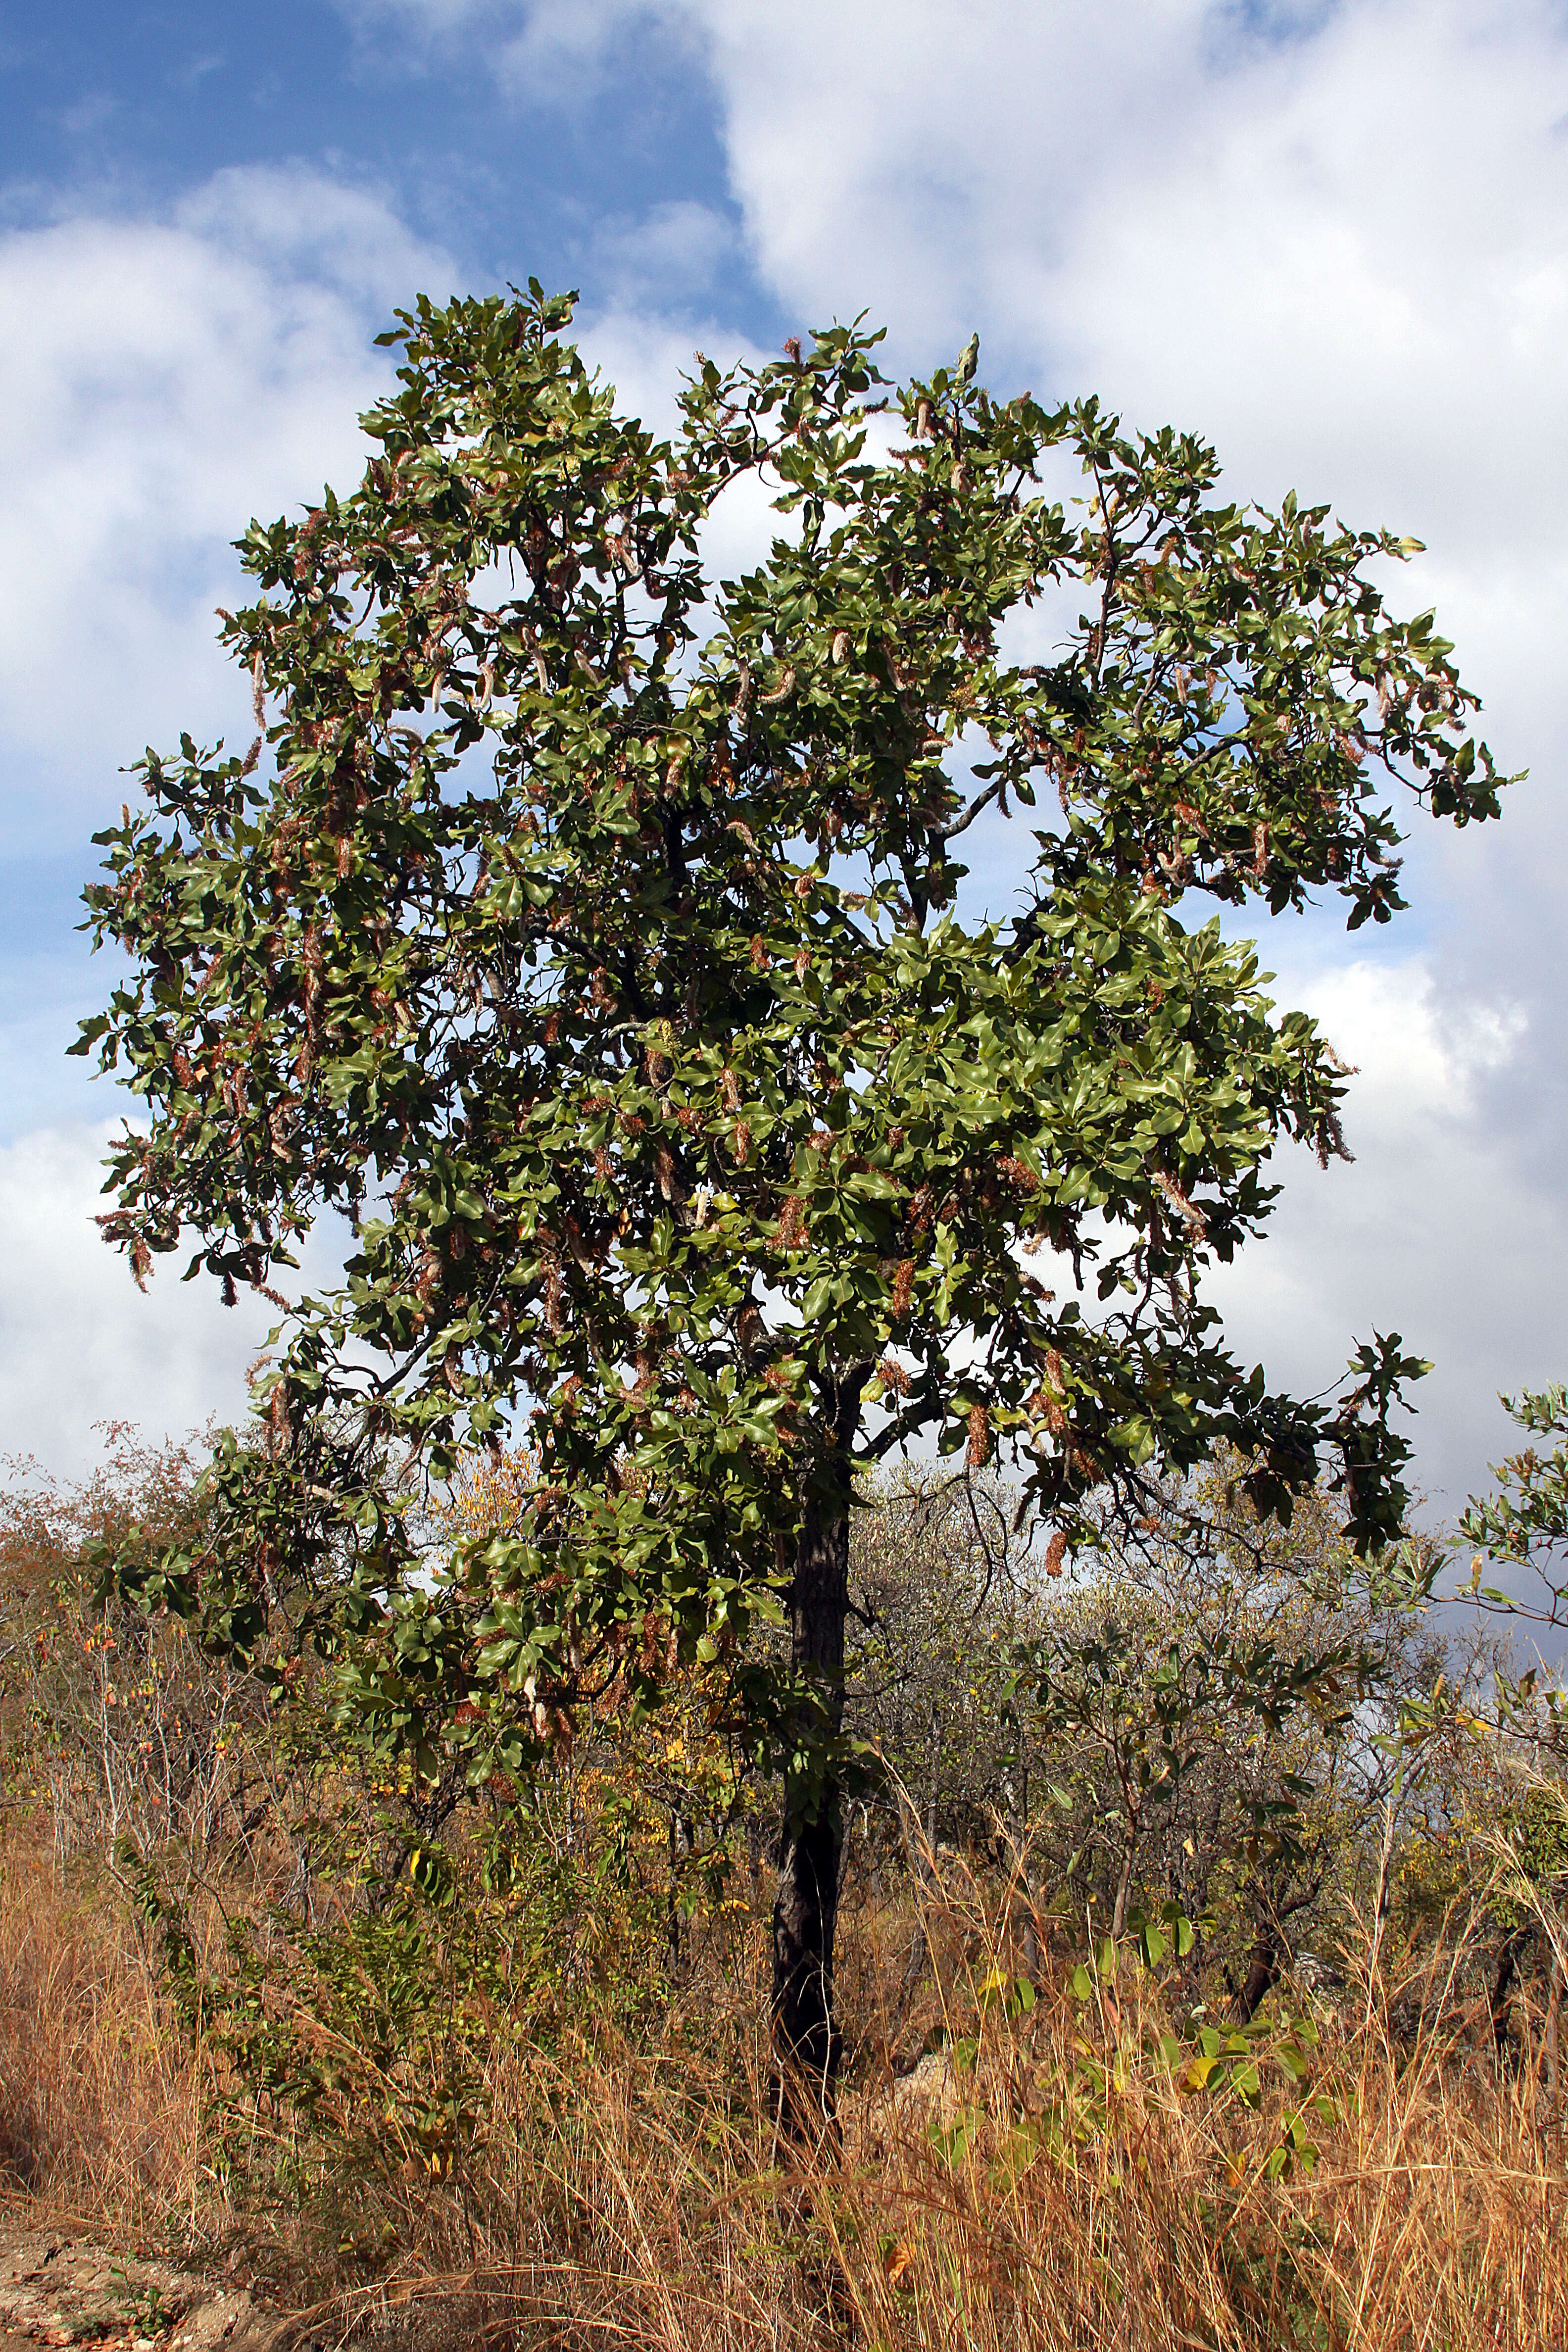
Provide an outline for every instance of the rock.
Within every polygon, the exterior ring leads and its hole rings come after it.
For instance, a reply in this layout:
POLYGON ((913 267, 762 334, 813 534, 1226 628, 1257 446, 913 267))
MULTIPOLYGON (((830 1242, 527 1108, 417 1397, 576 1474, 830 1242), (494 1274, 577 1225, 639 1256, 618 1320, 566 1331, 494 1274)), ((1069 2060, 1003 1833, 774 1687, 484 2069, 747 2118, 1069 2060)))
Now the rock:
POLYGON ((192 2305, 172 2340, 170 2352, 268 2352, 268 2348, 280 2346, 288 2332, 288 2323, 258 2311, 243 2289, 217 2294, 192 2305))
POLYGON ((247 2294, 135 2255, 119 2256, 99 2245, 25 2229, 0 2232, 0 2352, 21 2341, 72 2344, 109 2336, 132 2352, 283 2352, 291 2332, 289 2321, 258 2311, 247 2294))
POLYGON ((895 2117, 922 2126, 931 2122, 944 2130, 951 2127, 958 2104, 958 2083, 952 2058, 947 2050, 939 2050, 923 2056, 909 2074, 895 2081, 892 2089, 892 2105, 895 2117))
POLYGON ((846 2089, 839 2097, 839 2117, 848 2143, 870 2158, 886 2151, 890 2144, 910 2139, 923 2140, 934 2130, 951 2130, 960 2104, 960 2084, 949 2051, 940 2050, 927 2053, 908 2074, 897 2077, 881 2076, 861 2088, 846 2089))

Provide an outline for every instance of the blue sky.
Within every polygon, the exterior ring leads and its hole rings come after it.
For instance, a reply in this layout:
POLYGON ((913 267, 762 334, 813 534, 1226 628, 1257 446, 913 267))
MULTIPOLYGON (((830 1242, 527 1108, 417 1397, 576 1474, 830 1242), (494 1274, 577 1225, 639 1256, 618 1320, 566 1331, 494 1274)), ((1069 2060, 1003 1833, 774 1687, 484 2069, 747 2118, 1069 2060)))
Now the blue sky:
MULTIPOLYGON (((731 211, 718 116, 688 45, 636 26, 615 58, 586 73, 568 60, 537 89, 505 88, 483 67, 494 26, 479 12, 434 43, 388 37, 374 23, 316 0, 275 0, 266 10, 210 0, 210 5, 68 6, 33 26, 0 36, 0 85, 8 132, 0 225, 26 233, 83 215, 122 221, 169 220, 185 198, 235 170, 318 173, 384 205, 413 231, 440 276, 412 278, 397 295, 497 288, 538 275, 550 287, 583 286, 591 307, 623 269, 617 238, 676 206, 724 221, 731 211)), ((49 822, 50 751, 71 761, 68 743, 47 747, 40 770, 5 778, 13 799, 34 803, 0 848, 0 971, 13 1034, 0 1043, 0 1135, 14 1137, 41 1114, 80 1106, 81 1070, 53 1047, 60 1006, 86 1011, 102 983, 73 934, 89 826, 49 822)), ((721 316, 742 334, 773 341, 784 333, 776 304, 739 259, 738 247, 714 239, 709 281, 672 289, 671 316, 712 289, 721 316)), ((121 789, 100 761, 104 812, 121 789)), ((371 333, 384 319, 363 305, 371 333)))
MULTIPOLYGON (((466 285, 501 284, 522 268, 563 284, 591 277, 593 239, 602 224, 680 200, 722 208, 728 199, 718 114, 688 44, 634 23, 592 73, 565 59, 535 88, 499 82, 484 63, 503 10, 452 12, 458 22, 428 42, 398 36, 375 16, 307 0, 271 0, 264 9, 213 0, 205 5, 69 6, 0 40, 10 147, 5 210, 12 221, 41 220, 89 195, 110 207, 157 208, 226 166, 293 164, 301 159, 386 193, 405 219, 458 261, 466 285)), ((772 332, 772 306, 742 269, 725 288, 727 314, 772 332)))
MULTIPOLYGON (((1397 600, 1437 606, 1506 763, 1531 769, 1502 826, 1460 838, 1415 820, 1407 919, 1382 937, 1348 939, 1331 918, 1276 927, 1263 957, 1361 1069, 1348 1123, 1357 1165, 1325 1177, 1291 1160, 1278 1234, 1218 1291, 1242 1347, 1302 1388, 1333 1379, 1352 1334, 1395 1327, 1438 1364, 1420 1420, 1421 1471, 1441 1503, 1460 1498, 1507 1440, 1495 1391, 1567 1370, 1564 1166, 1561 639, 1568 584, 1561 518, 1568 495, 1568 30, 1556 0, 437 0, 101 7, 68 1, 0 31, 0 1447, 79 1464, 110 1413, 174 1427, 235 1404, 256 1329, 168 1284, 143 1303, 90 1233, 95 1166, 112 1105, 61 1049, 106 982, 73 929, 91 834, 126 791, 117 770, 147 742, 243 727, 245 696, 214 655, 212 609, 233 585, 232 537, 358 469, 354 417, 386 378, 372 339, 396 301, 527 277, 581 288, 583 336, 635 407, 657 415, 691 350, 774 349, 792 329, 869 307, 899 366, 948 357, 978 327, 985 374, 1001 388, 1099 392, 1137 422, 1197 427, 1218 444, 1237 495, 1302 494, 1427 541, 1397 600)), ((1005 896, 1008 849, 997 839, 986 865, 1005 896)))

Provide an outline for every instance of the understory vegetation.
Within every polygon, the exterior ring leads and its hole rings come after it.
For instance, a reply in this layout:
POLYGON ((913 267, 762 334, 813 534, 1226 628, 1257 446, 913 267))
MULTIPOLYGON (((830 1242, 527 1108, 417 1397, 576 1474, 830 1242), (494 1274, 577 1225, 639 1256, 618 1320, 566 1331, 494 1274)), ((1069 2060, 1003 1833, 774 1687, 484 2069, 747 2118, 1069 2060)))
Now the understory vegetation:
MULTIPOLYGON (((734 1744, 700 1666, 672 1664, 660 1705, 562 1729, 526 1775, 477 1788, 370 1748, 335 1706, 331 1657, 260 1676, 205 1655, 182 1624, 102 1600, 98 1562, 200 1529, 198 1453, 147 1449, 118 1431, 97 1478, 70 1490, 17 1473, 5 1522, 4 1811, 0 1840, 0 2167, 15 2195, 86 2226, 205 2260, 316 2323, 318 2338, 572 2345, 1534 2347, 1568 2338, 1558 2032, 1568 1886, 1568 1784, 1560 1707, 1487 1641, 1429 1606, 1435 1548, 1413 1539, 1373 1568, 1354 1558, 1327 1496, 1304 1497, 1286 1531, 1255 1516, 1239 1461, 1221 1456, 1132 1529, 1111 1523, 1069 1566, 990 1475, 909 1472, 865 1491, 855 1520, 847 1725, 861 1758, 839 1888, 837 2126, 814 2147, 775 2134, 766 1993, 779 1797, 734 1744)), ((502 1460, 441 1500, 431 1538, 503 1526, 526 1467, 502 1460)))

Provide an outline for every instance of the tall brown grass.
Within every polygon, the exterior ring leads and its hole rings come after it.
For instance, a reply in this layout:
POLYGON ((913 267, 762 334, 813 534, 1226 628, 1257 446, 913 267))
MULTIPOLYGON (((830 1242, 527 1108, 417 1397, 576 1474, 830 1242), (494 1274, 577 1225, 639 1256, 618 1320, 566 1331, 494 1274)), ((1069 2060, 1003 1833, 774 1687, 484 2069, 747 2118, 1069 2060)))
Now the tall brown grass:
POLYGON ((919 1921, 932 1964, 911 2006, 907 1972, 913 1915, 884 1904, 850 1917, 844 1991, 850 2045, 840 2148, 791 2154, 773 2141, 760 2013, 766 1951, 760 1916, 732 1914, 700 1954, 654 2032, 562 2019, 544 2047, 492 2031, 480 2123, 457 2165, 437 2177, 411 2153, 342 2178, 294 2147, 296 2197, 257 2195, 263 2167, 220 2162, 222 2084, 197 2063, 157 1988, 132 1913, 110 1880, 62 1880, 47 1843, 14 1828, 0 1860, 0 2167, 40 2210, 72 2214, 111 2237, 233 2248, 289 2303, 331 2314, 334 2330, 439 2341, 737 2352, 818 2343, 1142 2352, 1299 2346, 1374 2352, 1531 2352, 1568 2343, 1563 2135, 1531 2042, 1514 2069, 1500 2068, 1475 2003, 1461 2000, 1463 1937, 1403 1954, 1383 1934, 1319 2015, 1310 2083, 1316 2163, 1268 2166, 1302 2094, 1281 2074, 1256 2106, 1186 2089, 1159 2052, 1160 1989, 1131 1968, 1078 1998, 1065 1964, 1046 1963, 1032 2008, 995 1997, 1016 1980, 1017 1952, 973 1883, 950 1872, 919 1921))
POLYGON ((162 2002, 130 1907, 93 1864, 67 1876, 57 1868, 47 1830, 35 1822, 0 1835, 0 2177, 52 2213, 80 2215, 132 2238, 165 2234, 201 2210, 202 2071, 162 2002))

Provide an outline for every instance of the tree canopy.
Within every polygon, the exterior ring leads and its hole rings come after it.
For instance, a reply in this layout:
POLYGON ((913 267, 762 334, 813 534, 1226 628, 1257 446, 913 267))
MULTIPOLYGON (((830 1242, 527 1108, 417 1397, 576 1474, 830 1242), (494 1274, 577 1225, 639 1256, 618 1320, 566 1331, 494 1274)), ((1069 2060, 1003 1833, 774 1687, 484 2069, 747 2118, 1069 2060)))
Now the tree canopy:
POLYGON ((710 1664, 812 1822, 830 1818, 851 1470, 910 1442, 1018 1468, 1026 1500, 1071 1541, 1087 1496, 1235 1446, 1266 1511, 1333 1468, 1357 1543, 1377 1549, 1402 1514, 1398 1339, 1364 1344, 1337 1402, 1298 1403, 1231 1359, 1199 1278, 1267 1223, 1280 1138, 1338 1153, 1344 1068, 1304 1014, 1274 1014, 1252 949, 1184 919, 1194 901, 1281 911, 1338 890, 1353 926, 1400 907, 1392 783, 1458 824, 1496 814, 1498 778, 1433 617, 1391 619, 1372 572, 1409 543, 1289 500, 1271 515, 1222 499, 1215 453, 1187 435, 1131 436, 1097 406, 994 398, 976 381, 976 352, 902 387, 879 374, 874 335, 837 326, 763 367, 698 364, 668 441, 626 416, 564 334, 573 307, 531 291, 400 313, 398 389, 363 420, 375 449, 358 489, 239 541, 258 597, 222 629, 253 678, 259 731, 248 754, 149 752, 88 905, 130 969, 84 1036, 152 1114, 117 1150, 106 1229, 140 1277, 195 1238, 191 1268, 279 1299, 284 1332, 259 1389, 272 1439, 222 1455, 203 1550, 138 1569, 142 1587, 258 1648, 283 1583, 349 1592, 355 1700, 381 1738, 464 1746, 475 1778, 517 1766, 584 1705, 651 1694, 677 1659, 710 1664), (519 1424, 538 1473, 513 1525, 466 1549, 447 1581, 409 1581, 408 1494, 519 1424), (784 517, 768 555, 735 582, 709 577, 703 531, 727 488, 760 478, 784 517), (959 901, 967 827, 1016 821, 1016 910, 970 920, 959 901), (277 1289, 324 1208, 349 1220, 343 1283, 320 1299, 277 1289), (767 1669, 748 1633, 784 1612, 790 1663, 767 1669), (1048 494, 1065 464, 1082 478, 1076 507, 1048 494))

